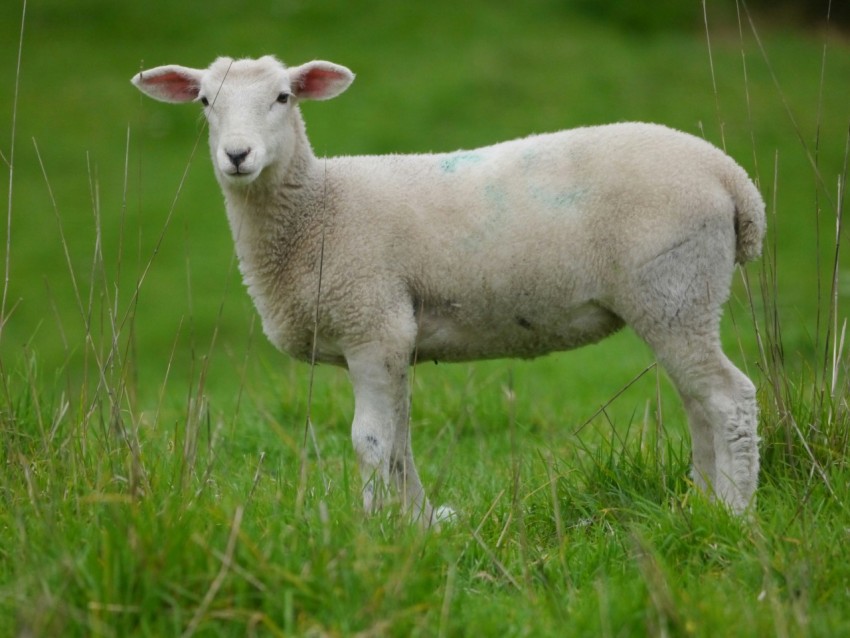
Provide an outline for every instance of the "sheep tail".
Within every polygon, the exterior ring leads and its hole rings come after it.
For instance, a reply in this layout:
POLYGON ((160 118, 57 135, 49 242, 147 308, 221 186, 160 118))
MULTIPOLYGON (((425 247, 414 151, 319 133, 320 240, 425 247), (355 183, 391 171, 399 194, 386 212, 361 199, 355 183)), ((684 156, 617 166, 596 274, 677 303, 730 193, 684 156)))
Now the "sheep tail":
POLYGON ((735 205, 736 255, 736 262, 742 264, 756 259, 761 255, 763 239, 766 227, 764 200, 755 185, 746 174, 743 169, 736 165, 727 186, 735 205))

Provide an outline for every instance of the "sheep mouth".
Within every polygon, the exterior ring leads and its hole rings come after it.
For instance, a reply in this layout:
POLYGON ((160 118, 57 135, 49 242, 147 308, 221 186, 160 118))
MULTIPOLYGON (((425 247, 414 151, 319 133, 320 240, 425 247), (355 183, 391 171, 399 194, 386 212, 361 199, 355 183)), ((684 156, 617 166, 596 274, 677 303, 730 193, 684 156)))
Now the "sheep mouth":
POLYGON ((223 179, 230 184, 234 185, 239 184, 245 185, 253 182, 259 174, 259 171, 255 170, 246 170, 236 167, 229 167, 220 171, 223 179))
POLYGON ((257 171, 251 170, 242 170, 238 168, 229 169, 225 170, 225 174, 232 177, 245 177, 253 175, 257 171))

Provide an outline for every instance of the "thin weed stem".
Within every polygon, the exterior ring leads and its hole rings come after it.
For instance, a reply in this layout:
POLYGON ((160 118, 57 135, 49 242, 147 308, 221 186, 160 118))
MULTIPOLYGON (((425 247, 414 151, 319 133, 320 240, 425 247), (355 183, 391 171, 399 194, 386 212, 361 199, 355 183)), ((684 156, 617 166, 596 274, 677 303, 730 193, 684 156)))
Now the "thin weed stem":
POLYGON ((716 80, 708 20, 706 1, 702 0, 703 17, 705 29, 705 33, 712 86, 715 104, 715 109, 721 140, 722 148, 726 151, 725 131, 725 127, 723 119, 721 115, 719 96, 716 80))
POLYGON ((305 423, 305 444, 307 433, 309 432, 317 458, 321 463, 321 458, 312 421, 312 406, 315 375, 318 353, 318 342, 321 307, 322 284, 324 268, 324 258, 326 234, 326 221, 327 185, 326 162, 325 165, 324 185, 319 256, 319 264, 316 294, 316 304, 311 349, 310 373, 308 386, 307 405, 307 413, 305 423))
POLYGON ((773 65, 761 38, 752 16, 745 0, 740 0, 747 18, 751 30, 778 96, 803 150, 816 178, 816 183, 823 191, 828 200, 830 206, 834 208, 834 203, 831 198, 814 153, 805 139, 802 130, 779 80, 773 65))
POLYGON ((583 423, 572 432, 573 436, 577 436, 581 431, 601 414, 605 413, 606 408, 616 400, 642 377, 657 366, 657 362, 653 362, 619 390, 583 423))
MULTIPOLYGON (((315 379, 315 371, 318 355, 318 343, 324 258, 326 232, 327 177, 327 167, 325 162, 324 188, 323 196, 319 258, 318 278, 316 290, 316 302, 311 349, 310 371, 308 383, 306 412, 300 459, 298 496, 297 501, 297 511, 300 512, 306 487, 307 475, 307 461, 306 448, 308 434, 312 443, 320 469, 323 465, 312 419, 313 392, 315 379)), ((326 494, 329 489, 329 482, 326 477, 323 470, 321 472, 326 494)))
POLYGON ((753 157, 753 172, 755 176, 756 185, 760 188, 761 184, 756 141, 755 136, 755 128, 752 113, 752 103, 750 93, 750 86, 745 46, 744 46, 743 23, 741 17, 740 1, 736 0, 736 12, 741 53, 743 77, 747 116, 748 127, 750 135, 751 148, 753 157))
POLYGON ((2 343, 3 330, 8 317, 7 312, 7 302, 11 273, 11 260, 14 178, 15 150, 15 144, 17 128, 17 114, 20 84, 22 57, 27 8, 27 1, 23 0, 22 5, 20 34, 18 46, 16 68, 12 102, 11 127, 9 157, 4 159, 8 165, 9 175, 6 224, 6 247, 4 265, 4 281, 2 295, 0 302, 0 343, 2 343))

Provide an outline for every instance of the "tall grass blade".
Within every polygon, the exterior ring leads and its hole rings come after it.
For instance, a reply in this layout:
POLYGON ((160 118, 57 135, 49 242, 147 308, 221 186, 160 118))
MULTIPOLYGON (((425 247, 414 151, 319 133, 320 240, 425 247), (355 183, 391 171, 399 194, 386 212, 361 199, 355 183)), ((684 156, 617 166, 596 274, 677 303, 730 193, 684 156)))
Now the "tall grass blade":
POLYGON ((9 156, 6 160, 9 172, 6 224, 6 238, 4 266, 4 281, 2 295, 0 302, 0 343, 2 343, 2 337, 5 324, 8 318, 7 313, 7 302, 11 270, 13 202, 14 182, 15 150, 15 144, 17 129, 17 118, 23 48, 27 8, 27 1, 23 0, 22 5, 21 18, 14 85, 12 96, 11 129, 9 152, 9 156))

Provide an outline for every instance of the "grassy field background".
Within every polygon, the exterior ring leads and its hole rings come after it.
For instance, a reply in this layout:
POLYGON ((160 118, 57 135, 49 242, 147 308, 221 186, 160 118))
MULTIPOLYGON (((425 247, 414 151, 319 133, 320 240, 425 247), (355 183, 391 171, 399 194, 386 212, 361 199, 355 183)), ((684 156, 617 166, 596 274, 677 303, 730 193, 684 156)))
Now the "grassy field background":
POLYGON ((847 356, 839 346, 850 303, 846 230, 837 257, 835 235, 847 170, 850 44, 836 29, 797 28, 763 15, 739 20, 733 3, 708 2, 704 25, 701 5, 661 2, 651 18, 587 9, 593 3, 534 0, 515 6, 506 3, 272 2, 252 4, 27 1, 22 41, 22 2, 0 6, 0 148, 4 170, 2 255, 6 284, 0 358, 0 635, 551 635, 839 635, 850 631, 850 569, 847 565, 847 356), (765 260, 746 269, 753 301, 738 275, 723 325, 727 352, 760 386, 764 464, 758 508, 751 521, 738 521, 688 492, 689 443, 679 403, 648 349, 627 330, 598 346, 534 361, 418 367, 413 384, 414 449, 434 501, 451 503, 461 513, 457 524, 438 533, 421 533, 392 509, 365 520, 348 430, 354 407, 344 371, 295 363, 267 346, 239 277, 198 109, 148 102, 128 82, 139 69, 169 63, 205 67, 216 55, 257 56, 267 52, 293 64, 318 57, 347 65, 358 74, 352 89, 334 101, 303 106, 310 136, 318 155, 455 150, 543 131, 616 121, 653 120, 705 137, 733 155, 756 179, 768 203, 770 227, 765 260), (318 450, 304 434, 308 414, 317 434, 318 450))

